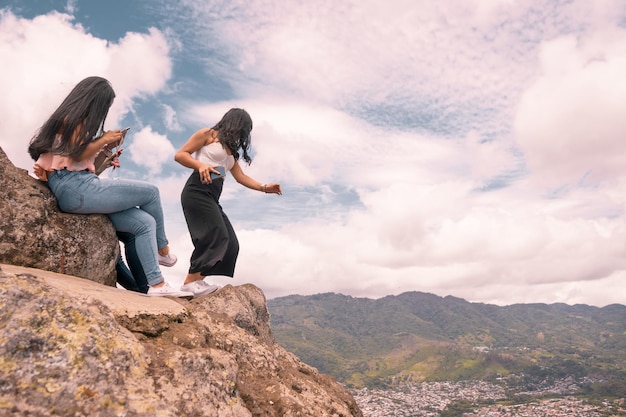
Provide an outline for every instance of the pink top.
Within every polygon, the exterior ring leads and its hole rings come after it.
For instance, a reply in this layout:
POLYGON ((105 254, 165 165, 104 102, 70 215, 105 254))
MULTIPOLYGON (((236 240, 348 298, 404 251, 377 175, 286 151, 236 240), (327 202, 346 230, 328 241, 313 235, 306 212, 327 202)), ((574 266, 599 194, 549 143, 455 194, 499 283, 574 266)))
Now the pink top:
MULTIPOLYGON (((95 157, 81 161, 77 161, 67 156, 63 156, 49 152, 41 154, 35 164, 35 174, 40 180, 47 181, 49 173, 53 171, 65 169, 69 171, 77 171, 88 170, 93 173, 95 173, 95 164, 94 166, 95 157)), ((57 140, 60 140, 60 135, 57 135, 57 140)))
POLYGON ((66 169, 69 171, 80 171, 86 169, 93 173, 95 173, 94 159, 88 159, 81 161, 77 161, 69 157, 49 153, 45 153, 40 155, 35 164, 47 171, 50 171, 66 169))

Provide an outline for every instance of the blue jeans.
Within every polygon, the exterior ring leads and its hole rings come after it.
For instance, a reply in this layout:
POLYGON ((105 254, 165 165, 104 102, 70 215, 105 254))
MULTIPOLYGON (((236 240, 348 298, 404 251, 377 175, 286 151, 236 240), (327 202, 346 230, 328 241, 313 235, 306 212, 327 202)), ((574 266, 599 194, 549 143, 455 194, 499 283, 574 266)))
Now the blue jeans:
POLYGON ((161 283, 163 279, 158 263, 158 249, 167 246, 168 242, 165 235, 163 214, 158 187, 142 181, 115 179, 102 179, 87 170, 77 171, 60 170, 52 172, 49 176, 48 183, 49 187, 57 199, 60 210, 64 212, 78 214, 107 214, 117 231, 132 233, 135 237, 137 255, 144 270, 148 282, 151 286, 161 283))
POLYGON ((126 263, 121 255, 116 265, 117 281, 123 288, 132 291, 147 293, 149 288, 147 280, 140 261, 137 255, 135 241, 135 236, 126 232, 117 232, 118 239, 124 243, 126 263))

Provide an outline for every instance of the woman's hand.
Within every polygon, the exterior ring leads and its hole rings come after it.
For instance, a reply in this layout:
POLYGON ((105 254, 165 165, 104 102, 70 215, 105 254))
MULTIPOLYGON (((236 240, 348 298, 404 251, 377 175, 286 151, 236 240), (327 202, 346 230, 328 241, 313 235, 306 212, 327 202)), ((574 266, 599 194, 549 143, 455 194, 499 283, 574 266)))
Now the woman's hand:
POLYGON ((38 164, 34 164, 34 172, 35 174, 38 178, 39 179, 43 181, 47 181, 48 179, 48 171, 47 171, 38 164))
POLYGON ((123 150, 124 149, 118 149, 113 156, 112 160, 111 161, 111 166, 113 166, 113 169, 121 167, 120 166, 119 157, 121 154, 123 150))
MULTIPOLYGON (((78 160, 80 161, 95 158, 104 151, 102 149, 108 150, 109 154, 106 157, 110 157, 112 152, 112 148, 118 147, 123 140, 125 132, 119 130, 112 130, 104 132, 102 136, 89 143, 78 160)), ((119 149, 117 156, 119 156, 119 149)))
POLYGON ((114 154, 106 145, 102 149, 100 153, 96 157, 94 162, 95 168, 95 174, 99 175, 107 169, 112 166, 114 169, 120 167, 119 157, 122 153, 123 149, 118 149, 114 154))
POLYGON ((118 129, 116 130, 111 130, 107 131, 103 134, 101 138, 104 142, 105 145, 109 145, 109 147, 116 147, 120 145, 125 134, 126 133, 118 129))
POLYGON ((209 184, 212 183, 211 174, 212 172, 217 174, 221 174, 220 172, 215 169, 215 167, 211 167, 211 166, 202 164, 198 170, 200 176, 201 182, 205 184, 209 184))
POLYGON ((274 183, 270 184, 266 184, 265 188, 265 192, 268 193, 272 193, 280 195, 282 195, 282 192, 280 184, 274 183))

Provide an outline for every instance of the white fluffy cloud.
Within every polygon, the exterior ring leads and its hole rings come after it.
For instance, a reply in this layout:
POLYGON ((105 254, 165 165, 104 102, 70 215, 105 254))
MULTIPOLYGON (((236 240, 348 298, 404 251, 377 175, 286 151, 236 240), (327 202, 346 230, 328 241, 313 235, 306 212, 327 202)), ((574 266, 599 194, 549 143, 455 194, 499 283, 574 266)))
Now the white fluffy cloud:
MULTIPOLYGON (((277 11, 268 4, 241 17, 251 29, 242 33, 217 21, 204 31, 223 30, 241 74, 230 77, 255 121, 254 142, 259 155, 249 172, 262 179, 271 173, 314 187, 315 198, 324 202, 333 191, 325 184, 337 184, 357 191, 359 203, 338 219, 320 203, 316 218, 287 223, 280 231, 242 230, 239 275, 261 285, 271 295, 333 291, 373 297, 415 289, 497 303, 541 301, 579 302, 589 293, 586 302, 600 305, 623 300, 612 291, 587 290, 624 274, 626 256, 621 171, 623 124, 622 119, 624 54, 618 16, 624 16, 624 4, 616 1, 558 3, 540 0, 528 2, 492 1, 428 3, 404 8, 398 3, 381 8, 369 1, 337 8, 291 3, 277 11), (458 136, 374 127, 347 115, 340 107, 352 108, 359 103, 420 109, 414 114, 455 111, 458 136), (290 91, 288 98, 267 100, 266 92, 290 91)), ((205 3, 196 2, 198 17, 218 11, 205 3)), ((287 192, 280 207, 289 213, 291 203, 287 192)), ((226 196, 233 199, 258 197, 239 192, 226 196)), ((266 215, 256 207, 249 215, 261 219, 266 215)), ((214 114, 231 103, 212 104, 214 114)))
MULTIPOLYGON (((300 220, 288 215, 298 202, 288 191, 281 197, 259 195, 227 181, 223 200, 228 214, 230 206, 243 204, 247 216, 262 222, 265 217, 283 214, 284 223, 279 230, 264 230, 236 224, 242 248, 236 282, 252 281, 264 288, 268 296, 332 291, 372 297, 416 289, 498 303, 541 301, 580 302, 586 292, 575 289, 592 287, 594 282, 611 279, 626 268, 624 253, 626 236, 621 217, 623 198, 613 187, 597 189, 574 189, 554 199, 545 195, 550 190, 528 179, 533 173, 499 189, 481 191, 485 179, 517 163, 506 143, 495 141, 481 143, 477 133, 453 140, 376 128, 332 110, 292 103, 268 105, 265 100, 239 102, 250 111, 255 122, 253 141, 258 152, 247 172, 257 179, 292 178, 298 185, 312 185, 317 215, 300 220), (345 216, 337 218, 331 206, 323 202, 331 200, 332 189, 326 183, 356 189, 360 205, 346 210, 345 216), (261 200, 280 200, 276 213, 263 212, 261 200)), ((220 103, 196 109, 203 120, 216 120, 232 103, 220 103)), ((598 304, 619 301, 618 295, 592 291, 586 302, 598 304)))
POLYGON ((155 132, 149 126, 144 128, 132 135, 132 142, 128 147, 131 157, 134 163, 149 170, 149 174, 153 175, 159 173, 163 164, 168 161, 172 160, 175 150, 172 144, 165 135, 159 134, 155 132))
POLYGON ((171 74, 172 65, 168 56, 168 46, 164 36, 153 28, 147 34, 129 33, 116 44, 89 34, 79 23, 74 23, 72 16, 55 12, 30 19, 22 18, 5 9, 0 14, 0 59, 3 63, 3 75, 0 79, 0 89, 5 97, 0 102, 0 111, 7 122, 0 124, 0 145, 15 165, 28 169, 33 165, 26 152, 28 142, 35 132, 60 103, 78 81, 88 76, 99 75, 110 80, 115 90, 117 98, 109 114, 107 125, 116 127, 119 118, 130 110, 134 98, 155 92, 164 86, 171 74))
MULTIPOLYGON (((624 145, 626 126, 620 116, 626 97, 626 38, 622 23, 626 16, 626 3, 620 0, 526 1, 489 0, 424 2, 378 1, 329 2, 250 2, 189 0, 189 17, 181 7, 166 34, 176 33, 176 52, 182 54, 193 43, 194 58, 207 57, 207 73, 217 74, 236 98, 207 104, 181 98, 159 105, 168 134, 212 126, 230 107, 245 107, 253 117, 254 163, 244 171, 262 182, 280 181, 284 187, 284 196, 266 195, 240 187, 228 176, 221 202, 238 232, 241 248, 235 280, 215 279, 219 284, 253 282, 271 297, 294 293, 307 294, 330 291, 374 297, 414 290, 502 304, 518 302, 624 303, 626 264, 624 145)), ((22 160, 27 139, 78 78, 104 67, 118 94, 111 121, 129 112, 145 127, 132 101, 164 89, 177 92, 166 40, 161 32, 129 33, 116 44, 94 37, 67 15, 52 14, 29 20, 4 13, 0 22, 0 60, 20 63, 21 71, 10 67, 0 86, 7 94, 0 107, 9 123, 0 124, 0 145, 22 160), (65 38, 71 49, 50 42, 49 32, 65 38), (87 58, 75 67, 66 65, 79 51, 87 58), (6 138, 25 138, 17 144, 6 138)), ((192 247, 178 201, 188 170, 171 171, 166 163, 187 137, 169 140, 154 126, 133 132, 128 150, 133 162, 152 174, 162 191, 171 246, 182 261, 169 272, 174 282, 184 276, 192 247)))
POLYGON ((626 103, 626 86, 623 75, 626 71, 626 30, 616 30, 607 33, 581 37, 563 37, 544 43, 541 50, 541 73, 521 98, 515 125, 519 146, 524 151, 529 168, 538 181, 553 187, 584 182, 610 181, 626 175, 626 168, 623 163, 626 153, 624 138, 626 134, 626 120, 623 115, 622 103, 626 103))

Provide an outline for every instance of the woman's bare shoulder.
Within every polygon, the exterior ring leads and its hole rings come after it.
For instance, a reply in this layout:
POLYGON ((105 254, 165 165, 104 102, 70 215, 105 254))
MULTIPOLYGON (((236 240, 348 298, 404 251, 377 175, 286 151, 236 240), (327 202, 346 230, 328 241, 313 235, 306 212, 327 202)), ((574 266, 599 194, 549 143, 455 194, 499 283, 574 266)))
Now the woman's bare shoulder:
POLYGON ((207 145, 215 142, 219 142, 217 131, 214 130, 210 128, 206 128, 202 130, 202 134, 204 138, 205 137, 206 141, 205 142, 207 145))
POLYGON ((198 130, 191 136, 190 141, 194 143, 198 146, 204 146, 209 144, 214 141, 213 137, 215 136, 211 128, 202 128, 198 130))

